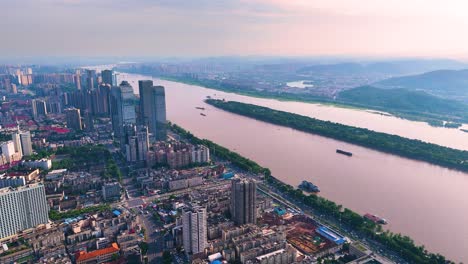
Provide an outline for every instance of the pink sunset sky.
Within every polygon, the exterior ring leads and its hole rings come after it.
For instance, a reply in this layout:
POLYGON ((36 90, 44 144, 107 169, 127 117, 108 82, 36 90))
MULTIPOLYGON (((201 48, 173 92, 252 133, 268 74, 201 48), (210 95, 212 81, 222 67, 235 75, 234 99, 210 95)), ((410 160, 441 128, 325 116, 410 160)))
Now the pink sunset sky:
POLYGON ((0 19, 0 55, 42 56, 46 55, 127 56, 203 56, 236 55, 266 55, 297 56, 342 55, 376 57, 445 57, 463 59, 468 58, 468 1, 462 0, 171 0, 0 0, 2 15, 0 19))

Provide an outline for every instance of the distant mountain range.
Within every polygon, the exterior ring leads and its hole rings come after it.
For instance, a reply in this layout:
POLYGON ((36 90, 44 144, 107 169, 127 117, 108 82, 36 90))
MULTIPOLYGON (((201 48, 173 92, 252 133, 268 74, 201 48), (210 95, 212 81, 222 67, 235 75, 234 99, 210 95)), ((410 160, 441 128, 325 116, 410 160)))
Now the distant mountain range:
POLYGON ((402 88, 410 90, 418 90, 427 92, 441 97, 454 99, 468 103, 468 70, 439 70, 418 75, 399 77, 392 78, 377 82, 372 85, 381 88, 402 88))
POLYGON ((342 75, 378 75, 391 77, 396 76, 419 74, 431 71, 440 70, 458 70, 468 68, 468 65, 464 63, 452 60, 441 60, 412 60, 390 61, 355 63, 321 64, 312 65, 301 68, 297 71, 300 74, 313 74, 342 75))
POLYGON ((422 91, 414 91, 400 88, 394 89, 382 89, 370 86, 364 86, 347 90, 340 93, 337 99, 342 102, 371 108, 372 109, 380 109, 392 113, 409 117, 424 117, 430 120, 442 119, 460 122, 468 122, 468 105, 461 102, 437 97, 422 91))

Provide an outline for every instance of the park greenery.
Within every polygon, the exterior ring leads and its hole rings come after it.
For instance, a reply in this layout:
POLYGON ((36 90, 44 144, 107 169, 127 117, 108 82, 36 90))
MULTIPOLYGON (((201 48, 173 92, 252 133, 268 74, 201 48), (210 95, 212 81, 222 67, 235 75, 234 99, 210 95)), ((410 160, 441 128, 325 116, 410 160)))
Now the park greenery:
POLYGON ((301 190, 280 181, 271 175, 270 170, 261 166, 255 162, 242 156, 207 139, 200 139, 184 129, 174 124, 169 125, 171 130, 195 144, 203 144, 210 148, 211 152, 218 157, 229 161, 243 169, 254 173, 263 174, 265 178, 265 183, 271 187, 279 191, 284 195, 311 208, 316 214, 320 214, 339 222, 344 226, 353 230, 359 234, 369 239, 372 239, 410 263, 426 263, 430 264, 447 263, 451 263, 441 255, 428 252, 423 246, 417 246, 411 238, 398 234, 387 231, 382 232, 381 226, 346 208, 322 197, 312 194, 304 194, 301 190))
POLYGON ((2 142, 12 140, 12 136, 11 134, 7 134, 2 132, 1 134, 0 132, 0 142, 2 142))
POLYGON ((173 263, 172 261, 172 257, 170 252, 168 251, 164 251, 162 257, 162 263, 165 264, 169 264, 173 263))
POLYGON ((88 207, 80 209, 71 210, 64 212, 59 212, 55 210, 50 210, 49 213, 49 218, 52 220, 59 220, 63 219, 76 217, 85 214, 92 214, 100 212, 108 211, 112 210, 110 206, 106 204, 101 205, 88 207))
POLYGON ((457 128, 460 122, 468 122, 468 105, 464 103, 453 100, 441 98, 422 91, 418 91, 403 89, 382 89, 370 86, 362 86, 340 92, 338 96, 338 100, 353 105, 394 113, 401 116, 417 116, 424 117, 429 124, 436 126, 444 126, 443 120, 448 119, 454 121, 450 123, 449 127, 457 128))
POLYGON ((317 119, 296 114, 272 109, 255 105, 231 101, 228 102, 220 100, 208 99, 207 103, 223 110, 281 126, 285 126, 305 132, 315 134, 388 153, 412 159, 423 161, 458 170, 468 172, 468 151, 464 151, 445 147, 417 140, 405 138, 400 136, 377 132, 363 128, 354 127, 317 119))
POLYGON ((94 166, 104 166, 104 169, 100 175, 108 179, 112 178, 121 180, 122 174, 119 168, 115 162, 109 150, 104 145, 83 145, 85 146, 73 147, 63 147, 56 150, 55 155, 64 157, 63 159, 53 162, 53 169, 83 170, 88 170, 94 166))

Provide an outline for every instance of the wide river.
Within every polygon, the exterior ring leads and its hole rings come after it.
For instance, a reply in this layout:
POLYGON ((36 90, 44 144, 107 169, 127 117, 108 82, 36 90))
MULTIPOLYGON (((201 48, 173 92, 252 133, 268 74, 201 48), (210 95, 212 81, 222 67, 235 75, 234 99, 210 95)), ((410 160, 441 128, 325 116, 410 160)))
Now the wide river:
MULTIPOLYGON (((388 228, 393 231, 408 235, 431 251, 440 253, 455 261, 468 262, 468 174, 433 165, 379 152, 365 148, 232 114, 215 108, 202 102, 208 96, 250 103, 341 123, 422 140, 461 149, 468 150, 468 134, 457 129, 436 128, 420 122, 415 122, 358 110, 319 105, 254 98, 207 89, 202 87, 161 80, 153 80, 158 84, 166 87, 167 114, 170 121, 176 123, 200 137, 208 139, 234 150, 266 167, 270 168, 275 177, 289 184, 296 186, 303 180, 310 180, 321 188, 320 195, 345 206, 362 214, 369 212, 385 218, 389 221, 388 228), (343 149, 353 153, 352 157, 336 154, 336 149, 343 149), (204 111, 195 109, 195 107, 205 107, 204 111), (202 111, 206 116, 199 115, 202 111)), ((119 80, 128 80, 138 94, 138 79, 152 79, 147 76, 120 73, 119 80)))

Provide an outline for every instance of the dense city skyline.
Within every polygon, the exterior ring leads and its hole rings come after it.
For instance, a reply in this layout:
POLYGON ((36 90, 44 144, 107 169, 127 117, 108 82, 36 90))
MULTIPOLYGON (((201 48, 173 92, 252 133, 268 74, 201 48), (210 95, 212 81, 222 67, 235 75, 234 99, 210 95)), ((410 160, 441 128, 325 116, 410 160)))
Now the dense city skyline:
POLYGON ((468 215, 468 36, 462 28, 468 28, 467 0, 69 0, 0 0, 0 136, 0 263, 81 264, 99 263, 160 264, 295 264, 412 263, 451 264, 468 262, 467 228, 468 215))
POLYGON ((0 8, 5 11, 0 24, 0 35, 9 37, 0 46, 0 55, 13 57, 44 56, 201 56, 246 55, 312 56, 325 55, 337 56, 344 55, 374 57, 400 57, 404 56, 431 57, 468 58, 468 38, 462 29, 467 26, 468 21, 463 13, 468 4, 459 0, 401 1, 349 1, 335 0, 331 1, 227 0, 213 2, 205 0, 189 1, 137 1, 45 0, 39 1, 22 0, 18 1, 0 1, 0 8))

